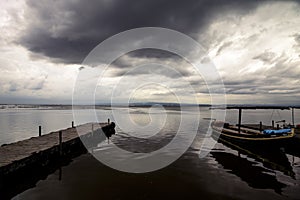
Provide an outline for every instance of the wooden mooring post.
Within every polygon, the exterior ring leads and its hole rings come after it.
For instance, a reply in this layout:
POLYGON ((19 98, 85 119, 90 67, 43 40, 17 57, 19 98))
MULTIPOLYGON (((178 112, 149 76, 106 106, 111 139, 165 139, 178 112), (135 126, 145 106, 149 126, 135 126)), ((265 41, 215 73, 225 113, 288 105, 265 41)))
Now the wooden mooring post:
POLYGON ((239 111, 238 124, 238 132, 240 133, 241 132, 241 128, 242 114, 242 110, 240 107, 239 111))
POLYGON ((262 132, 262 122, 260 121, 259 127, 259 131, 262 132))
POLYGON ((39 125, 39 138, 42 134, 41 125, 40 127, 39 125))
POLYGON ((295 117, 294 114, 295 116, 294 109, 294 108, 292 108, 292 124, 294 128, 295 126, 295 117))

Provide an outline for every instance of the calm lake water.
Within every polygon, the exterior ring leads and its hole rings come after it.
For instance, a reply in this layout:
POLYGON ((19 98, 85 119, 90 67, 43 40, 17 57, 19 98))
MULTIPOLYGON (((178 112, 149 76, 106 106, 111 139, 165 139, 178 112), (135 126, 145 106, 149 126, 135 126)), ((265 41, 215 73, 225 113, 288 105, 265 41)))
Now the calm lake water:
MULTIPOLYGON (((210 111, 206 108, 201 108, 201 112, 195 112, 193 108, 181 113, 178 109, 164 110, 158 107, 153 109, 143 108, 117 108, 113 114, 111 110, 97 109, 96 112, 99 122, 107 121, 107 117, 117 122, 116 135, 112 136, 110 143, 104 141, 97 146, 97 153, 104 154, 110 152, 114 145, 131 152, 151 152, 161 148, 170 143, 175 136, 182 118, 186 118, 189 123, 185 123, 181 130, 186 136, 192 132, 197 131, 195 139, 190 147, 180 158, 170 165, 157 171, 141 174, 121 172, 111 168, 101 163, 90 154, 85 154, 75 158, 72 162, 50 174, 43 180, 38 181, 35 186, 15 196, 14 199, 164 199, 171 198, 175 199, 192 198, 219 199, 300 199, 300 146, 298 152, 289 152, 284 149, 278 149, 278 151, 262 152, 252 152, 242 151, 229 147, 218 142, 205 158, 199 158, 199 150, 206 136, 209 121, 202 118, 210 118, 210 111), (139 125, 147 127, 150 123, 162 128, 157 135, 153 135, 153 128, 137 129, 128 123, 127 112, 130 112, 130 120, 139 125), (200 117, 199 130, 193 122, 200 117)), ((36 109, 1 109, 0 114, 0 144, 10 143, 38 135, 38 126, 42 125, 44 133, 69 127, 73 119, 72 110, 36 109)), ((266 124, 271 124, 271 119, 276 121, 284 119, 291 121, 291 111, 256 110, 251 110, 243 112, 243 123, 258 123, 262 121, 266 124)), ((76 124, 88 123, 94 118, 90 116, 91 110, 80 110, 76 120, 76 124)), ((130 164, 126 156, 118 156, 112 155, 111 159, 125 166, 130 164)), ((227 111, 226 120, 236 124, 237 118, 237 111, 227 111)), ((296 124, 300 124, 300 112, 296 110, 295 117, 296 124)), ((182 137, 182 144, 178 143, 178 150, 186 142, 186 138, 182 137)), ((171 152, 165 152, 166 156, 172 156, 176 149, 171 152)), ((143 159, 136 155, 135 160, 143 159)))

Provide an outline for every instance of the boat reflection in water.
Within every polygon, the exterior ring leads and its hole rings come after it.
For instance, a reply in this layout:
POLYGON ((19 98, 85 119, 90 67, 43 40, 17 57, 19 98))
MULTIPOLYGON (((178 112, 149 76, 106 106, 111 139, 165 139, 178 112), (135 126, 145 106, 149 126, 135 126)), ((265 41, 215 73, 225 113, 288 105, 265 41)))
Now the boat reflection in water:
POLYGON ((230 170, 230 172, 238 176, 250 186, 254 188, 263 189, 272 189, 277 193, 281 194, 283 188, 287 186, 287 185, 278 179, 282 178, 282 174, 288 178, 296 181, 296 175, 286 153, 298 156, 295 152, 299 152, 298 145, 292 145, 295 141, 294 109, 299 107, 281 106, 228 106, 226 107, 217 107, 212 109, 238 109, 238 125, 231 124, 214 120, 211 124, 212 130, 212 138, 222 144, 237 152, 237 155, 229 152, 233 151, 224 150, 224 152, 216 151, 211 152, 212 157, 226 169, 230 170), (292 110, 292 124, 286 124, 284 120, 276 122, 277 123, 284 122, 281 128, 278 123, 276 128, 273 121, 271 126, 266 126, 261 122, 258 124, 242 124, 242 110, 256 110, 258 109, 267 109, 292 110), (290 146, 296 147, 291 150, 290 146))
POLYGON ((295 174, 291 165, 286 155, 283 151, 283 149, 265 149, 264 151, 260 151, 254 148, 244 148, 221 139, 219 139, 218 142, 235 151, 238 153, 230 153, 230 151, 212 151, 211 154, 214 159, 226 170, 231 170, 228 172, 240 177, 244 181, 251 187, 259 189, 273 189, 276 193, 281 194, 283 189, 287 186, 285 183, 281 182, 277 179, 277 172, 281 172, 285 175, 295 180, 295 174))

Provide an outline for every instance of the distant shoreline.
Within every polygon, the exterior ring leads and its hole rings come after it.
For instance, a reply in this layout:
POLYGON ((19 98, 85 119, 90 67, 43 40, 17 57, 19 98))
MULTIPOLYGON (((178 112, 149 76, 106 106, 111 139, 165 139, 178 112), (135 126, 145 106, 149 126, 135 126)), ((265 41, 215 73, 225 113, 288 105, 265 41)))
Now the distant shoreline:
POLYGON ((226 108, 242 107, 240 108, 247 107, 254 107, 252 108, 258 107, 264 109, 262 108, 283 107, 289 107, 300 108, 300 104, 234 104, 220 105, 202 104, 174 103, 149 102, 144 102, 146 103, 131 103, 127 104, 123 103, 117 104, 106 104, 86 105, 82 104, 78 105, 64 104, 0 104, 0 110, 3 109, 58 109, 64 109, 68 110, 75 109, 102 109, 121 108, 136 107, 145 108, 149 108, 155 106, 162 106, 166 108, 191 107, 210 107, 208 108, 214 107, 218 108, 218 107, 222 108, 228 107, 226 108))
POLYGON ((175 107, 192 107, 196 106, 203 107, 289 107, 287 106, 294 107, 300 107, 300 103, 298 104, 230 104, 222 105, 200 104, 178 103, 151 102, 144 102, 140 103, 127 103, 111 104, 107 103, 91 105, 85 104, 78 104, 74 105, 70 104, 4 104, 0 104, 0 109, 7 108, 48 108, 46 107, 53 108, 68 108, 72 109, 73 107, 90 108, 94 108, 121 107, 144 107, 146 108, 154 106, 175 107))
POLYGON ((150 104, 140 103, 137 104, 135 103, 131 104, 116 104, 112 105, 108 104, 88 105, 79 105, 59 104, 0 104, 0 110, 3 109, 69 109, 102 109, 121 108, 136 107, 147 108, 159 105, 165 107, 183 107, 181 106, 188 107, 193 107, 197 106, 202 107, 211 107, 211 105, 207 104, 198 104, 200 105, 192 104, 185 104, 165 103, 152 103, 150 104))

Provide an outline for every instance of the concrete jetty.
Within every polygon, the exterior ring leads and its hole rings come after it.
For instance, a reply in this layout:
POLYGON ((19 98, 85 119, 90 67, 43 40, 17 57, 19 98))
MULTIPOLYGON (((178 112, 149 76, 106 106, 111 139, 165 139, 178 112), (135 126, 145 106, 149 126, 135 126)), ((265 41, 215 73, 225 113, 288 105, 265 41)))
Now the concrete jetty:
MULTIPOLYGON (((0 146, 0 179, 4 180, 6 176, 14 176, 14 174, 21 172, 26 172, 26 169, 29 169, 46 166, 52 162, 56 162, 65 156, 72 156, 77 153, 86 150, 84 146, 81 141, 82 136, 84 139, 90 138, 91 140, 95 140, 94 133, 102 129, 101 133, 110 136, 114 133, 115 123, 88 123, 86 124, 75 127, 68 128, 64 130, 57 131, 47 134, 21 141, 6 145, 0 146)), ((98 141, 100 137, 101 139, 105 138, 105 136, 98 137, 98 141)))

